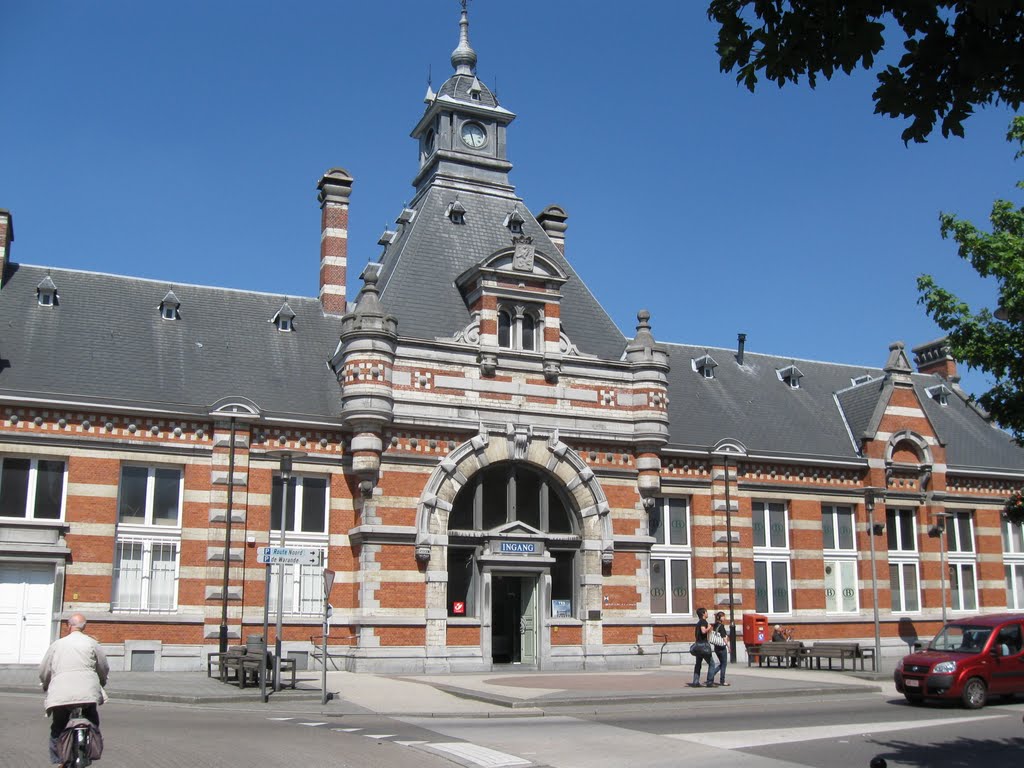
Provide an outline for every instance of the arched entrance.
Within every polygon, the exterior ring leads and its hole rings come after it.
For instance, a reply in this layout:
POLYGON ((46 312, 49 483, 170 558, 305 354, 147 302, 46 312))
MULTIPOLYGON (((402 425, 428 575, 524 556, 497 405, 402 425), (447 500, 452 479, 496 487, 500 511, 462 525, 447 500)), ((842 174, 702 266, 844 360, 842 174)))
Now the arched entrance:
POLYGON ((600 626, 592 614, 601 606, 601 568, 613 555, 608 503, 590 468, 553 433, 541 437, 528 428, 510 426, 499 440, 486 431, 452 451, 433 474, 421 499, 417 521, 417 558, 427 562, 428 656, 446 659, 451 669, 491 668, 495 664, 517 664, 547 669, 551 664, 553 642, 575 637, 574 648, 558 647, 559 662, 582 661, 585 646, 594 639, 600 644, 600 626))

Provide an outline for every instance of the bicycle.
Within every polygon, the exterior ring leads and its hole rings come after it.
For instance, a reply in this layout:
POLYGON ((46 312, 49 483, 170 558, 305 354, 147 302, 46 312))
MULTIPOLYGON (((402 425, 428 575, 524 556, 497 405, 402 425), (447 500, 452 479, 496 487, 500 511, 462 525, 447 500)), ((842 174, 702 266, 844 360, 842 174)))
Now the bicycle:
POLYGON ((62 768, 85 768, 93 764, 94 755, 97 759, 102 752, 102 739, 98 730, 91 721, 84 717, 83 705, 72 707, 69 719, 59 738, 59 752, 64 761, 61 764, 62 768))

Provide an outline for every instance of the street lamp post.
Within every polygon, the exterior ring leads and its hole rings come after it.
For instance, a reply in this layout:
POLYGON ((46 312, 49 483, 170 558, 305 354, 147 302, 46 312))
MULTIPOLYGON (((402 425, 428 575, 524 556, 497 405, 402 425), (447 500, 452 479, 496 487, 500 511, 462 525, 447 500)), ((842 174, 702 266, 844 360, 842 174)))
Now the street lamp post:
POLYGON ((881 651, 881 641, 878 598, 878 588, 876 550, 874 538, 876 534, 874 515, 876 500, 876 488, 865 488, 865 505, 868 515, 871 575, 872 588, 873 616, 874 642, 873 671, 877 672, 881 651))
MULTIPOLYGON (((289 482, 291 478, 293 460, 305 456, 306 452, 286 449, 266 451, 264 455, 269 458, 277 458, 280 462, 279 468, 282 484, 281 508, 279 526, 279 547, 284 548, 286 543, 285 537, 289 494, 289 482)), ((278 565, 277 608, 273 673, 273 684, 275 693, 280 690, 280 668, 282 648, 284 588, 283 565, 278 565)), ((267 577, 269 577, 271 567, 268 563, 267 577)), ((269 579, 266 595, 269 598, 269 579)), ((267 623, 265 606, 265 628, 267 623)))
POLYGON ((946 521, 955 516, 951 513, 947 512, 938 512, 934 514, 938 521, 928 533, 940 539, 940 563, 941 579, 942 601, 942 621, 944 627, 947 620, 947 586, 948 574, 946 562, 946 521))

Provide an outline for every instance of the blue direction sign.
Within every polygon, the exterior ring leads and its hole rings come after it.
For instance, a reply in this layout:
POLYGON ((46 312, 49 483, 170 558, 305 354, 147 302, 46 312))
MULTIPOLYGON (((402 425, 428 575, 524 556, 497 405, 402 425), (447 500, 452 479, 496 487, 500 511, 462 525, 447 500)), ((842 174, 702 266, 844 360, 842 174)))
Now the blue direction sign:
POLYGON ((261 564, 304 565, 317 565, 321 563, 322 550, 317 548, 289 547, 275 547, 270 546, 257 548, 257 562, 261 564))

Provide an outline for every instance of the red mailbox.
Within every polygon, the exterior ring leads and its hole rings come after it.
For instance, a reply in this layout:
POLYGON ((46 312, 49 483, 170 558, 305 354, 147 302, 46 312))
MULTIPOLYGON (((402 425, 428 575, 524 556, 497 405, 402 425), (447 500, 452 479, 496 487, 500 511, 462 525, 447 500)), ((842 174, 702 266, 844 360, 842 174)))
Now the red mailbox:
POLYGON ((743 642, 747 645, 760 645, 769 639, 768 626, 768 620, 766 616, 757 614, 745 614, 743 617, 743 642))

